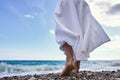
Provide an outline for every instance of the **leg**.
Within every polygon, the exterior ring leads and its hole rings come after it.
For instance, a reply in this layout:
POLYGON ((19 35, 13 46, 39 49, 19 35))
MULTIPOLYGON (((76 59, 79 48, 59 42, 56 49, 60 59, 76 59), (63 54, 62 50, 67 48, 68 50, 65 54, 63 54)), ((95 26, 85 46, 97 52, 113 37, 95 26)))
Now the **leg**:
POLYGON ((65 51, 66 57, 66 61, 69 62, 73 62, 74 61, 73 56, 73 51, 71 46, 66 43, 63 45, 63 47, 65 51))
POLYGON ((76 61, 75 63, 75 67, 73 71, 74 73, 78 73, 79 71, 80 65, 80 61, 76 61))
POLYGON ((73 52, 72 47, 66 43, 63 45, 64 50, 66 54, 66 65, 61 74, 59 75, 64 76, 70 75, 68 74, 74 69, 74 65, 73 52))

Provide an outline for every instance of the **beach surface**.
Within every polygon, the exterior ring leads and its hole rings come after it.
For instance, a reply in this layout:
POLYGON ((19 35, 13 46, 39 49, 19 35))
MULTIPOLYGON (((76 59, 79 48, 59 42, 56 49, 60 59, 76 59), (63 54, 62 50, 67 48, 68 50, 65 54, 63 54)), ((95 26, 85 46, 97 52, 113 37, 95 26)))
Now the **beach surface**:
POLYGON ((96 72, 90 71, 80 71, 79 73, 75 74, 76 73, 71 73, 71 75, 69 76, 60 77, 59 74, 61 73, 56 73, 42 74, 27 75, 21 76, 16 76, 6 77, 0 78, 0 80, 120 80, 120 70, 116 70, 118 71, 100 71, 96 72))

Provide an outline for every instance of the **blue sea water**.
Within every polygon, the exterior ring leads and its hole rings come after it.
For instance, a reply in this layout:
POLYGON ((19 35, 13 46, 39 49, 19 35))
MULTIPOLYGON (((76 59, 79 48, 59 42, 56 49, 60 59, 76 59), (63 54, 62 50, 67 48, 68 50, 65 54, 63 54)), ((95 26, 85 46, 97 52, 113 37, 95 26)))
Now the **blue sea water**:
MULTIPOLYGON (((54 73, 61 72, 64 67, 65 63, 65 61, 52 61, 48 60, 50 61, 45 60, 47 61, 31 60, 1 60, 0 63, 0 77, 9 76, 20 75, 35 74, 41 74, 54 73)), ((81 61, 80 70, 83 71, 83 70, 90 71, 104 71, 102 70, 109 71, 113 71, 120 70, 120 60, 111 60, 107 61, 103 60, 90 60, 88 61, 81 61)))

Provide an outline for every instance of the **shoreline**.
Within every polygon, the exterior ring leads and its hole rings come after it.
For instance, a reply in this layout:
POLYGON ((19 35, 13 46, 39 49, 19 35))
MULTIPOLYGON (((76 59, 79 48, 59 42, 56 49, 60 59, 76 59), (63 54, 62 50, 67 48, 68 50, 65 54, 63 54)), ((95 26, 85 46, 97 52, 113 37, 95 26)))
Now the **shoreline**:
POLYGON ((77 74, 73 73, 69 76, 61 77, 58 75, 61 73, 55 73, 41 74, 27 75, 22 76, 24 75, 20 76, 22 75, 17 76, 13 76, 5 77, 0 78, 0 80, 120 80, 120 70, 116 70, 118 71, 95 71, 97 72, 89 71, 81 71, 78 73, 77 74))

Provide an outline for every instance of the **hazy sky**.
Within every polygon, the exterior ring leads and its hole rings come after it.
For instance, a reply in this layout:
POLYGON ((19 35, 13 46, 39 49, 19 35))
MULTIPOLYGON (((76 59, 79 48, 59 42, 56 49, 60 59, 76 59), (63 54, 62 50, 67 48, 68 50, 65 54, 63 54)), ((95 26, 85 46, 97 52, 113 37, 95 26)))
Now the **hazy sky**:
MULTIPOLYGON (((23 59, 28 60, 26 59, 39 60, 65 60, 65 55, 59 50, 59 46, 56 42, 54 33, 55 27, 54 17, 53 14, 58 1, 59 0, 0 0, 0 60, 6 60, 6 59, 10 60, 14 60, 19 59, 17 60, 23 59)), ((102 45, 94 50, 90 55, 90 60, 114 60, 119 59, 120 61, 120 0, 86 0, 90 6, 91 12, 96 19, 97 19, 111 39, 111 41, 102 45)))

